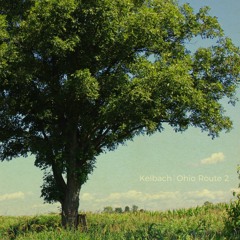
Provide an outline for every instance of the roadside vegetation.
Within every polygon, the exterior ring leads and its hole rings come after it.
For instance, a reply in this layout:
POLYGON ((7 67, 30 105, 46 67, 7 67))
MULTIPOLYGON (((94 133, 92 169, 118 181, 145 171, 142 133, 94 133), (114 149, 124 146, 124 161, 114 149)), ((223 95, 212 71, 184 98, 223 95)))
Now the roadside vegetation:
POLYGON ((206 202, 203 206, 194 208, 152 212, 148 211, 133 211, 128 208, 130 211, 116 212, 119 211, 106 212, 106 207, 102 213, 86 213, 87 219, 87 228, 80 227, 75 231, 61 228, 61 220, 59 214, 42 215, 33 217, 0 217, 0 239, 6 240, 19 239, 28 239, 57 240, 64 239, 73 240, 77 239, 88 240, 136 240, 140 239, 144 240, 179 239, 183 240, 198 239, 224 239, 228 240, 235 239, 239 239, 240 233, 240 212, 238 199, 229 204, 221 203, 217 204, 213 204, 206 202))

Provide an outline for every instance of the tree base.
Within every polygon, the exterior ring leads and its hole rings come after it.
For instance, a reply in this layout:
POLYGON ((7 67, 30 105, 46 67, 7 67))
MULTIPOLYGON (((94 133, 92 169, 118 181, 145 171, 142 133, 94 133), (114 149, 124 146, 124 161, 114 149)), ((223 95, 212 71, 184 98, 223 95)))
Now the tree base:
POLYGON ((83 231, 87 231, 88 230, 87 223, 86 214, 78 214, 77 221, 77 225, 81 227, 79 228, 83 231))

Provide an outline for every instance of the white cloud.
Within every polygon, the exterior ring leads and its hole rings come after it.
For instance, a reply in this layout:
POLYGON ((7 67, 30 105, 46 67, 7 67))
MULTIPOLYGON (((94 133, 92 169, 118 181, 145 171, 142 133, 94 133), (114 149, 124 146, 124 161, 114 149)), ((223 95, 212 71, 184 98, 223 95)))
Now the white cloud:
POLYGON ((196 199, 201 200, 199 199, 204 199, 209 200, 207 199, 214 200, 221 200, 225 198, 226 194, 226 192, 222 191, 211 191, 207 189, 202 189, 204 190, 193 191, 187 192, 186 195, 187 198, 196 199))
POLYGON ((93 194, 87 193, 83 193, 81 197, 81 200, 86 201, 90 201, 94 200, 94 198, 93 194))
POLYGON ((0 195, 0 201, 11 200, 19 199, 23 199, 25 198, 25 194, 22 192, 15 192, 17 193, 12 193, 8 194, 0 195))
POLYGON ((210 164, 215 164, 221 162, 223 162, 225 158, 224 154, 221 152, 217 152, 219 153, 214 153, 209 157, 201 160, 201 164, 205 164, 203 165, 210 164))
POLYGON ((100 211, 106 206, 119 207, 130 206, 134 204, 144 209, 151 210, 159 210, 174 209, 181 208, 192 207, 204 204, 205 201, 210 201, 214 203, 221 202, 225 202, 230 200, 232 196, 231 191, 214 190, 204 189, 200 189, 195 191, 163 191, 154 193, 140 192, 142 191, 132 190, 125 192, 119 192, 111 193, 107 195, 99 195, 95 193, 93 194, 89 193, 83 194, 84 198, 80 198, 81 200, 81 207, 83 210, 96 211, 96 210, 100 211))
POLYGON ((131 190, 127 192, 117 193, 119 192, 109 194, 107 197, 101 198, 94 198, 94 196, 89 193, 87 193, 83 194, 82 199, 83 201, 87 200, 91 200, 95 199, 96 202, 113 202, 111 203, 120 202, 127 202, 125 201, 132 202, 136 201, 140 202, 151 201, 160 200, 175 199, 178 197, 179 193, 180 192, 160 192, 152 194, 148 193, 144 193, 139 191, 133 190, 131 190))

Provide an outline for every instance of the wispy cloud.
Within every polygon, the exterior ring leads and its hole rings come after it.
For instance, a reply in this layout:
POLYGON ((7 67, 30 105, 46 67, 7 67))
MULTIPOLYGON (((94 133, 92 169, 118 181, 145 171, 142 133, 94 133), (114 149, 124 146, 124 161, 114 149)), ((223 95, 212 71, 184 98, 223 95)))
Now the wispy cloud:
POLYGON ((191 191, 186 193, 185 197, 192 199, 199 200, 203 199, 216 200, 216 199, 221 200, 225 198, 226 194, 226 192, 222 191, 211 191, 207 189, 203 189, 201 190, 195 191, 191 191))
POLYGON ((135 190, 131 190, 126 192, 119 192, 111 193, 107 195, 102 195, 87 193, 83 193, 82 197, 80 198, 83 209, 87 209, 91 211, 103 209, 106 206, 118 207, 121 206, 131 206, 131 204, 135 204, 142 208, 150 210, 162 210, 195 206, 201 205, 206 201, 210 201, 214 203, 228 201, 232 196, 231 191, 225 191, 217 190, 213 191, 208 189, 201 189, 194 191, 164 191, 152 193, 143 192, 135 190))
POLYGON ((90 200, 100 203, 109 202, 113 203, 120 202, 124 202, 129 201, 134 202, 140 202, 159 201, 163 201, 167 200, 172 201, 177 201, 181 199, 187 199, 185 198, 198 200, 205 199, 209 199, 213 200, 222 199, 226 196, 226 192, 224 191, 211 191, 207 189, 202 189, 202 190, 183 192, 176 191, 172 192, 160 192, 151 194, 149 193, 145 193, 133 190, 127 192, 117 193, 112 193, 107 196, 108 197, 100 198, 94 198, 92 194, 88 193, 86 193, 87 198, 82 198, 83 201, 90 200))
POLYGON ((11 200, 19 199, 23 199, 25 198, 25 194, 22 192, 16 192, 14 193, 7 194, 1 195, 0 196, 0 201, 11 200))
POLYGON ((212 164, 217 164, 215 163, 223 162, 225 158, 224 154, 221 152, 217 152, 219 153, 214 153, 209 157, 201 160, 201 164, 205 165, 212 164))
POLYGON ((82 197, 81 195, 81 200, 86 201, 90 201, 94 200, 95 196, 93 194, 87 193, 83 193, 82 197))
POLYGON ((175 199, 178 197, 179 192, 159 192, 154 194, 144 193, 139 191, 131 190, 131 191, 119 193, 112 193, 107 196, 107 197, 100 199, 95 200, 98 202, 113 202, 128 201, 132 201, 132 202, 136 201, 141 202, 155 200, 175 199))

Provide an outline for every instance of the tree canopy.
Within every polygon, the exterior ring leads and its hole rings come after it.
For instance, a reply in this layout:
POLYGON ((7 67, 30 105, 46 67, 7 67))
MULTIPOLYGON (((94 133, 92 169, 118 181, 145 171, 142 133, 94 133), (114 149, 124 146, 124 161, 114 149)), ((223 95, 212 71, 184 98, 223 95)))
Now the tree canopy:
POLYGON ((208 15, 208 7, 201 8, 196 14, 188 3, 181 6, 173 0, 29 0, 5 1, 0 0, 0 153, 0 160, 8 160, 20 156, 26 156, 31 153, 36 156, 35 165, 46 171, 42 188, 42 195, 47 202, 59 201, 62 205, 65 224, 76 220, 70 220, 78 208, 79 194, 82 184, 86 182, 88 174, 92 172, 97 156, 104 151, 113 150, 119 145, 139 134, 150 134, 164 130, 163 124, 167 123, 177 131, 184 131, 190 126, 198 127, 213 137, 218 136, 219 132, 231 129, 231 121, 225 114, 221 101, 227 97, 232 104, 236 100, 235 92, 238 85, 240 64, 239 49, 225 36, 216 18, 208 15), (215 40, 212 46, 199 48, 192 53, 189 48, 191 41, 198 37, 215 40))

